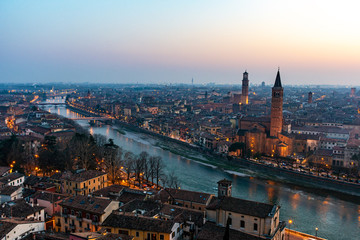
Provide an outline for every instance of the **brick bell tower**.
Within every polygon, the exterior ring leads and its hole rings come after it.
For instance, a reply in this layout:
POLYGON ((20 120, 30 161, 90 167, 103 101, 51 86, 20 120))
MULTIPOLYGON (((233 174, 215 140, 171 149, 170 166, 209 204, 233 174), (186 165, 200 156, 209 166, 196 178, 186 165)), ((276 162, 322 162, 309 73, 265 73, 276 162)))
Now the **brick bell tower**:
POLYGON ((248 104, 248 97, 249 87, 249 83, 248 74, 246 70, 243 74, 242 87, 241 104, 246 105, 248 104))
POLYGON ((283 120, 283 90, 281 82, 279 68, 277 74, 276 78, 275 83, 272 89, 272 93, 271 112, 271 119, 270 132, 270 136, 275 137, 277 137, 279 132, 280 134, 282 130, 283 120))

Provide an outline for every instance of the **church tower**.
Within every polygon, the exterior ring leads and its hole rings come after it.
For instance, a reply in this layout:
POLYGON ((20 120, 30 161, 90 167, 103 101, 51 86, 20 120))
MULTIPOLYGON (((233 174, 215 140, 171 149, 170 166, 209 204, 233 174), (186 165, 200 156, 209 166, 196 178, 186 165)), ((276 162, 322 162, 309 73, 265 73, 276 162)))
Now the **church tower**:
POLYGON ((279 70, 278 70, 276 78, 275 83, 272 89, 272 93, 271 112, 271 119, 270 132, 270 136, 277 137, 279 132, 280 134, 282 130, 283 120, 283 90, 281 82, 279 70))
POLYGON ((241 104, 246 105, 248 104, 248 99, 249 85, 248 74, 246 70, 243 74, 242 87, 241 104))

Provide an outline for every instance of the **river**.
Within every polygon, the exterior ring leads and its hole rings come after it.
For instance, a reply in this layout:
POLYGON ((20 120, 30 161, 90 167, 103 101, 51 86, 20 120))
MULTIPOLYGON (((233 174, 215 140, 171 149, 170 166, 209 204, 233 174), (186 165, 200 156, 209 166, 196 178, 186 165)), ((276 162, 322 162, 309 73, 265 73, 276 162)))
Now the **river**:
MULTIPOLYGON (((138 154, 142 151, 146 151, 151 155, 157 155, 162 157, 165 165, 165 172, 169 172, 173 171, 180 181, 182 189, 201 191, 216 194, 217 192, 214 188, 219 180, 225 178, 233 181, 232 196, 244 199, 269 203, 277 203, 281 206, 280 215, 281 220, 285 221, 292 220, 291 229, 315 235, 315 228, 318 227, 318 236, 332 240, 350 240, 360 239, 360 202, 356 202, 359 198, 353 198, 349 197, 345 200, 337 195, 322 191, 318 191, 293 185, 267 179, 255 172, 245 171, 235 174, 230 174, 219 169, 196 162, 162 149, 154 145, 158 140, 143 134, 126 131, 125 135, 119 133, 116 129, 111 126, 107 125, 100 127, 90 127, 86 120, 77 120, 78 123, 90 131, 91 134, 102 134, 108 138, 112 138, 116 144, 120 146, 125 150, 138 154)), ((63 116, 69 118, 78 118, 82 115, 72 111, 63 106, 57 106, 49 105, 43 107, 43 109, 63 116)), ((55 102, 64 101, 61 99, 54 99, 55 102)))

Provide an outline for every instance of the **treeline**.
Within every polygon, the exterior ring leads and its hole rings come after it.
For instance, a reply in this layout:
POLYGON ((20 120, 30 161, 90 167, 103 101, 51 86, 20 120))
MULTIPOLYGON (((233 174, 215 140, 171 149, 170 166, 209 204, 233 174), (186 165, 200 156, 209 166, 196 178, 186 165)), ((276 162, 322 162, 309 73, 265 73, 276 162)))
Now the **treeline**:
POLYGON ((107 172, 109 180, 113 183, 118 183, 123 180, 130 184, 130 182, 140 186, 144 183, 150 181, 156 184, 175 188, 179 187, 179 182, 174 173, 167 175, 164 174, 164 164, 160 156, 150 156, 147 152, 143 152, 136 154, 125 150, 115 144, 112 139, 107 140, 104 136, 99 134, 91 135, 80 133, 76 133, 69 141, 63 142, 57 142, 55 137, 49 136, 45 138, 36 154, 31 150, 33 146, 29 146, 30 143, 19 140, 15 135, 9 139, 0 141, 0 164, 9 166, 14 163, 14 169, 27 174, 35 172, 40 172, 45 176, 49 176, 58 171, 70 171, 78 169, 93 170, 97 170, 107 172))

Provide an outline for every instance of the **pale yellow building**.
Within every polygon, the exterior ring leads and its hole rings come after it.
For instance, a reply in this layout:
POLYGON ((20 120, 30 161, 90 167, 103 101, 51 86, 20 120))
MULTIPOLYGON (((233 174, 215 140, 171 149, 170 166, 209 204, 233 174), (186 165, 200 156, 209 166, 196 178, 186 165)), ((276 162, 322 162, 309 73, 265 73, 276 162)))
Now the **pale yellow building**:
POLYGON ((106 219, 102 225, 102 228, 108 232, 133 236, 135 240, 176 240, 181 238, 182 232, 182 226, 178 223, 172 220, 162 220, 158 218, 140 216, 136 216, 131 214, 119 213, 113 213, 106 219))
POLYGON ((89 170, 87 171, 83 171, 73 174, 64 174, 61 179, 62 193, 69 194, 77 196, 78 195, 87 195, 95 191, 103 188, 108 186, 108 182, 107 173, 102 172, 93 170, 89 170))

